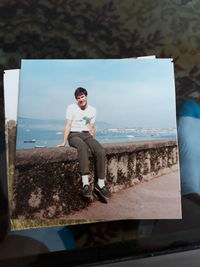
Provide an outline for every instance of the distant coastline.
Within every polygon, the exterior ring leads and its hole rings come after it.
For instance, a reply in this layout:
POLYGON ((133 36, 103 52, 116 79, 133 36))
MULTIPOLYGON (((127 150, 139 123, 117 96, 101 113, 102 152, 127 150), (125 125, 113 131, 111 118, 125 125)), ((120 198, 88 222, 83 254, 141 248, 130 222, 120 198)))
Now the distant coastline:
MULTIPOLYGON (((40 148, 43 147, 54 147, 59 144, 62 140, 63 133, 65 125, 65 120, 39 120, 20 117, 18 119, 17 128, 16 149, 40 148), (32 143, 30 142, 23 142, 27 140, 36 140, 32 143)), ((98 122, 98 120, 95 124, 96 134, 96 139, 101 143, 129 142, 132 142, 146 140, 151 140, 167 138, 167 139, 176 138, 176 128, 167 128, 145 127, 117 127, 114 125, 104 122, 98 122)))
MULTIPOLYGON (((128 142, 132 142, 146 140, 167 139, 176 138, 176 129, 147 129, 143 128, 141 129, 98 129, 95 135, 96 139, 101 143, 107 143, 128 142)), ((37 148, 46 147, 54 147, 58 145, 62 140, 63 132, 55 130, 42 130, 34 129, 27 131, 25 129, 19 128, 17 132, 17 137, 16 148, 19 149, 37 148), (24 140, 30 140, 34 138, 35 139, 35 143, 24 143, 24 140)))

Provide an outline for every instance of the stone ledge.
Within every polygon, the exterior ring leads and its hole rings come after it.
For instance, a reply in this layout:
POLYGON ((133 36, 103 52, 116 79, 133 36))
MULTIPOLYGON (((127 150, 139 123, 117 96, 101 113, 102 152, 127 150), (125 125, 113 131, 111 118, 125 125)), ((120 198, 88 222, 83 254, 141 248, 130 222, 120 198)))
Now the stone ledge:
MULTIPOLYGON (((26 166, 31 166, 39 164, 72 161, 77 160, 77 152, 75 148, 69 147, 57 147, 53 148, 45 148, 23 149, 16 151, 15 166, 20 168, 26 166)), ((177 145, 177 141, 174 139, 162 139, 164 140, 141 141, 134 142, 112 143, 102 145, 105 149, 107 155, 119 153, 124 153, 135 152, 141 150, 147 150, 152 148, 156 148, 172 146, 177 145)))
MULTIPOLYGON (((39 218, 41 219, 60 218, 76 211, 86 208, 91 203, 84 200, 82 196, 82 187, 81 176, 79 172, 79 166, 76 149, 68 147, 62 148, 43 148, 22 150, 18 150, 16 154, 16 161, 13 185, 13 193, 12 212, 11 217, 14 219, 21 217, 28 219, 39 218)), ((149 180, 167 173, 173 172, 178 166, 178 156, 177 141, 174 139, 159 140, 121 143, 102 144, 106 151, 106 172, 105 176, 107 185, 112 193, 117 192, 121 190, 149 180)), ((94 165, 94 160, 91 156, 89 167, 90 173, 89 177, 92 187, 97 181, 94 165)))

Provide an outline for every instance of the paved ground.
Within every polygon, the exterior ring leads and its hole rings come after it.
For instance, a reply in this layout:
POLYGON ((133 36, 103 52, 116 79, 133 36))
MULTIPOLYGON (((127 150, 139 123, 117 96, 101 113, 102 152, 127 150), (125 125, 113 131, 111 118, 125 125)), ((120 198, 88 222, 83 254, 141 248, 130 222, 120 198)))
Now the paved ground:
POLYGON ((97 201, 93 203, 87 208, 79 212, 73 214, 66 217, 68 219, 84 219, 88 220, 93 219, 97 220, 101 219, 106 220, 133 219, 170 219, 181 218, 181 200, 180 193, 179 172, 174 172, 172 173, 155 178, 150 181, 142 183, 130 188, 122 190, 121 192, 113 194, 111 198, 107 204, 97 201))

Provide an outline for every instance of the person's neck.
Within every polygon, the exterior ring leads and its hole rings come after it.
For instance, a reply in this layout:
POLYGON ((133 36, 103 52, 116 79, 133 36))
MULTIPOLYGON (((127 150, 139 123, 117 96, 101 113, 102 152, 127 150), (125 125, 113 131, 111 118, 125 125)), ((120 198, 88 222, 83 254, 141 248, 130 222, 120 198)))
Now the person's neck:
POLYGON ((87 109, 88 105, 87 103, 86 105, 82 107, 78 105, 81 110, 83 110, 87 109))

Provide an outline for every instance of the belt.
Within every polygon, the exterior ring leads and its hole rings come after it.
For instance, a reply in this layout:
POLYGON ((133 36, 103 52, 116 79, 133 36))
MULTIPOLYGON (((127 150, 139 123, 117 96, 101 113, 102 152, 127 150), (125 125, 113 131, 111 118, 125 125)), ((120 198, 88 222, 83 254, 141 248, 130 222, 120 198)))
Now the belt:
POLYGON ((89 133, 89 131, 84 131, 78 132, 80 131, 70 131, 70 133, 89 133))

